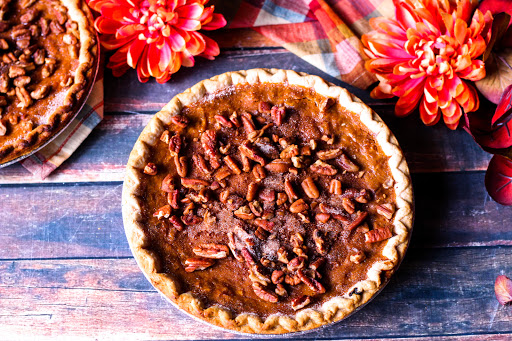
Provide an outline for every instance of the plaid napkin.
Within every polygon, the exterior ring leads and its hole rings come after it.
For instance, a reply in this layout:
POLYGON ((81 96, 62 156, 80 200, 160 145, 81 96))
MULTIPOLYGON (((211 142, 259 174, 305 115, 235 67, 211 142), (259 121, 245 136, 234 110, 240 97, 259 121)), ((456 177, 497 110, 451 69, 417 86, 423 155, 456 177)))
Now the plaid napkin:
POLYGON ((377 80, 375 76, 364 69, 365 57, 359 37, 371 30, 368 21, 371 17, 385 16, 392 17, 394 8, 391 0, 243 0, 230 24, 229 28, 251 27, 268 38, 280 44, 304 60, 312 64, 328 74, 354 86, 365 89, 377 80))
POLYGON ((103 83, 103 73, 100 65, 97 77, 91 93, 87 101, 79 113, 68 126, 65 130, 60 133, 59 136, 39 151, 22 161, 21 165, 35 176, 44 179, 54 170, 73 154, 73 153, 87 137, 95 126, 103 119, 104 100, 103 83))

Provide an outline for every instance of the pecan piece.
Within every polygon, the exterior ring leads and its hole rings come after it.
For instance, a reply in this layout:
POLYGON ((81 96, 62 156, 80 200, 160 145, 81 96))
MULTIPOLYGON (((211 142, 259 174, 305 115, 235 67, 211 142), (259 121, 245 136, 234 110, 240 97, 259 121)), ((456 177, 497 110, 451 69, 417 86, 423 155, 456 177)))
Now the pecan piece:
POLYGON ((246 141, 240 145, 239 148, 240 152, 248 158, 258 163, 263 166, 265 166, 266 162, 264 158, 255 150, 249 141, 246 141))
POLYGON ((148 162, 143 171, 145 174, 150 175, 156 175, 157 173, 157 168, 155 164, 150 162, 148 162))
POLYGON ((31 80, 30 76, 20 76, 16 78, 15 78, 13 82, 14 86, 19 87, 23 87, 27 85, 31 82, 31 80))
POLYGON ((273 106, 271 109, 271 116, 276 126, 280 126, 282 123, 283 119, 285 115, 285 108, 283 107, 273 106))
POLYGON ((260 227, 258 227, 254 232, 254 234, 258 239, 262 240, 266 240, 268 237, 268 232, 267 232, 263 229, 260 227))
POLYGON ((220 244, 209 243, 207 244, 201 244, 194 248, 193 247, 193 252, 198 256, 200 256, 206 258, 222 259, 227 257, 229 253, 229 249, 226 245, 220 244))
POLYGON ((250 172, 251 168, 251 163, 249 158, 243 154, 240 154, 240 155, 242 162, 242 170, 245 172, 250 172))
POLYGON ((286 159, 276 159, 268 163, 265 167, 266 169, 273 173, 282 173, 286 172, 290 169, 291 165, 291 164, 290 160, 286 159))
POLYGON ((300 284, 301 282, 300 278, 295 274, 287 274, 285 277, 285 283, 290 285, 292 286, 300 284))
POLYGON ((355 205, 351 198, 344 197, 343 199, 342 197, 342 205, 345 210, 347 213, 352 214, 355 212, 355 205))
POLYGON ((256 164, 253 168, 252 173, 256 181, 260 181, 264 179, 266 176, 265 170, 260 164, 256 164))
POLYGON ((285 288, 282 284, 277 284, 275 289, 275 293, 279 295, 280 296, 286 297, 288 294, 285 288))
POLYGON ((310 166, 311 171, 323 175, 334 176, 337 172, 337 170, 331 165, 320 160, 317 160, 314 164, 310 166))
POLYGON ((193 214, 186 214, 181 217, 182 222, 187 226, 194 225, 201 223, 203 220, 202 218, 197 216, 193 214))
POLYGON ((249 251, 245 246, 241 251, 242 256, 247 264, 252 267, 256 265, 256 262, 253 257, 249 251))
POLYGON ((305 295, 302 295, 292 300, 291 303, 292 308, 296 311, 301 309, 310 304, 311 300, 309 296, 305 295))
POLYGON ((252 286, 255 293, 260 299, 273 303, 275 303, 278 301, 278 297, 276 294, 265 289, 262 284, 257 282, 253 282, 252 286))
POLYGON ((249 207, 252 213, 257 217, 261 217, 261 216, 263 212, 263 208, 259 202, 258 201, 254 201, 249 203, 249 207))
POLYGON ((169 144, 170 140, 170 132, 167 130, 163 131, 163 132, 160 137, 160 141, 165 142, 163 143, 169 144))
POLYGON ((7 132, 7 128, 5 124, 1 121, 0 122, 0 136, 5 136, 7 132))
POLYGON ((350 258, 350 261, 356 264, 359 264, 363 262, 366 258, 366 256, 364 252, 362 251, 358 251, 355 253, 350 255, 349 260, 350 258))
POLYGON ((41 85, 36 88, 36 90, 32 91, 30 94, 31 97, 36 100, 46 97, 50 90, 50 87, 47 85, 41 85))
POLYGON ((316 280, 305 275, 302 269, 297 270, 297 275, 303 283, 307 285, 310 289, 316 293, 321 294, 325 293, 325 289, 321 283, 316 280))
POLYGON ((287 269, 291 272, 301 269, 305 266, 305 260, 307 260, 303 257, 296 257, 294 258, 288 262, 287 267, 287 269))
POLYGON ((225 118, 224 116, 220 115, 215 115, 214 117, 219 124, 227 128, 231 128, 234 126, 232 122, 225 118))
POLYGON ((175 167, 177 172, 180 177, 184 177, 187 175, 188 171, 187 160, 185 156, 180 157, 177 155, 175 156, 174 157, 174 161, 175 167))
POLYGON ((175 135, 169 138, 169 142, 168 146, 169 150, 171 156, 175 156, 179 154, 180 151, 182 146, 182 140, 180 135, 179 134, 175 134, 175 135))
POLYGON ((274 225, 275 225, 274 222, 273 222, 259 218, 254 220, 254 224, 260 228, 264 229, 265 231, 272 232, 274 225))
POLYGON ((216 149, 217 140, 217 136, 215 130, 207 130, 202 133, 200 140, 206 155, 209 159, 209 161, 214 170, 220 167, 219 155, 216 149))
POLYGON ((298 196, 293 187, 291 180, 287 179, 286 178, 284 186, 287 197, 288 195, 288 199, 291 203, 292 202, 297 199, 298 199, 298 196))
POLYGON ((244 112, 241 118, 243 126, 247 134, 248 135, 256 130, 254 123, 250 114, 251 113, 244 112))
POLYGON ((190 258, 185 261, 185 271, 188 272, 192 272, 198 270, 203 270, 215 264, 215 260, 211 259, 204 258, 198 257, 194 257, 196 258, 190 258))
POLYGON ((352 230, 356 228, 358 226, 365 220, 368 215, 368 212, 359 211, 356 213, 356 217, 350 224, 346 225, 346 227, 348 230, 352 230))
POLYGON ((336 102, 336 101, 334 98, 328 97, 320 103, 319 108, 320 112, 323 112, 327 110, 333 106, 336 102))
POLYGON ((52 33, 57 35, 64 32, 64 28, 58 22, 54 20, 53 19, 50 23, 50 29, 52 33))
POLYGON ((321 140, 325 142, 329 145, 332 145, 334 142, 334 136, 333 136, 330 134, 324 134, 321 138, 321 140))
POLYGON ((309 206, 308 205, 303 199, 298 199, 290 205, 290 209, 289 207, 290 212, 295 213, 301 213, 307 210, 309 206))
POLYGON ((285 275, 283 271, 279 270, 274 270, 272 273, 271 277, 272 283, 277 284, 282 283, 284 280, 285 275))
POLYGON ((321 257, 310 263, 309 268, 310 268, 316 271, 320 268, 326 263, 326 259, 323 257, 321 257))
POLYGON ((198 191, 204 188, 209 187, 210 183, 207 181, 199 179, 183 178, 182 177, 181 182, 182 186, 186 188, 192 189, 196 191, 198 191))
POLYGON ((247 192, 246 197, 247 201, 252 201, 255 199, 258 189, 258 183, 254 182, 250 182, 252 183, 249 183, 247 192))
POLYGON ((282 152, 281 150, 280 157, 282 159, 290 159, 295 156, 299 155, 299 149, 297 145, 293 144, 290 145, 288 145, 282 152))
POLYGON ((275 191, 270 189, 265 189, 259 192, 259 197, 260 199, 268 202, 272 202, 275 201, 275 191))
POLYGON ((331 217, 331 215, 327 213, 317 213, 315 217, 316 220, 322 223, 324 223, 328 222, 331 217))
POLYGON ((25 108, 31 105, 32 103, 32 99, 27 91, 24 87, 16 87, 15 90, 16 95, 20 102, 17 106, 21 108, 25 108))
POLYGON ((218 168, 214 175, 215 180, 220 181, 221 181, 226 178, 232 174, 230 168, 226 165, 221 166, 223 167, 218 168))
POLYGON ((177 231, 182 231, 184 227, 182 222, 180 221, 178 217, 173 215, 169 219, 170 222, 177 231))
POLYGON ((334 149, 322 150, 317 152, 317 156, 319 159, 324 161, 336 158, 341 155, 343 153, 341 149, 338 148, 334 149))
POLYGON ((235 112, 233 112, 229 119, 230 119, 230 120, 237 128, 241 126, 238 118, 238 114, 235 112))
POLYGON ((277 198, 276 203, 279 207, 280 206, 284 204, 288 201, 288 197, 286 193, 279 192, 278 194, 277 192, 277 198))
POLYGON ((193 161, 196 166, 204 175, 208 175, 210 174, 210 170, 209 170, 205 160, 200 154, 194 154, 192 157, 193 161))
POLYGON ((163 206, 158 209, 153 213, 153 217, 155 217, 158 219, 165 218, 169 218, 171 212, 171 208, 170 205, 167 205, 163 206))
POLYGON ((234 174, 239 175, 240 175, 242 171, 240 169, 235 161, 230 155, 224 157, 224 162, 234 174))
POLYGON ((229 232, 228 235, 228 247, 230 248, 231 252, 236 260, 242 262, 243 260, 243 258, 239 252, 236 248, 236 244, 235 237, 233 232, 229 232))
POLYGON ((270 103, 269 102, 261 101, 258 105, 258 111, 262 113, 270 113, 272 107, 270 103))
POLYGON ((372 243, 382 241, 388 239, 392 237, 392 233, 389 227, 377 227, 372 230, 365 233, 365 242, 368 243, 372 243))
POLYGON ((326 245, 325 247, 325 242, 324 238, 322 234, 319 230, 315 229, 313 232, 312 236, 315 243, 316 248, 318 253, 322 255, 325 255, 327 252, 326 245))
POLYGON ((304 180, 301 184, 304 191, 309 198, 315 199, 319 197, 320 195, 319 191, 312 178, 310 176, 305 179, 304 180))
POLYGON ((180 115, 176 115, 171 118, 171 122, 175 125, 181 128, 186 128, 188 125, 189 124, 189 120, 185 117, 180 115))
POLYGON ((8 42, 4 39, 0 39, 0 49, 2 50, 6 50, 10 47, 9 46, 8 42))
POLYGON ((23 76, 26 74, 26 70, 18 65, 11 65, 9 68, 9 72, 8 74, 9 78, 13 79, 19 76, 23 76))
POLYGON ((376 209, 377 213, 384 216, 386 219, 391 220, 393 216, 395 209, 393 205, 389 203, 387 203, 385 204, 377 205, 376 209))
POLYGON ((251 220, 255 218, 254 214, 253 214, 248 206, 242 206, 235 211, 234 210, 234 215, 241 219, 246 220, 251 220))
POLYGON ((340 166, 340 167, 348 172, 358 172, 360 168, 350 159, 344 154, 342 154, 337 161, 337 162, 340 166))
POLYGON ((173 191, 175 187, 174 185, 174 181, 171 175, 169 173, 162 181, 160 190, 161 189, 164 192, 170 193, 169 192, 173 191))

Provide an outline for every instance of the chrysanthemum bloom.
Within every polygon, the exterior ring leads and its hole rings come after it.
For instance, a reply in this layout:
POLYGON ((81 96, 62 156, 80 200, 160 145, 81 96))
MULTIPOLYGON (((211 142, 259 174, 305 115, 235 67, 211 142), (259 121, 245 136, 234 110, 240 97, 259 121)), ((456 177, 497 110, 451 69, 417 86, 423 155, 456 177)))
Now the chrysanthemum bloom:
POLYGON ((163 83, 169 80, 172 74, 178 71, 182 65, 189 67, 194 65, 194 55, 212 59, 219 54, 219 48, 216 42, 196 31, 201 29, 208 30, 213 30, 226 26, 226 21, 221 14, 213 13, 214 6, 207 7, 203 6, 210 0, 89 0, 89 6, 101 14, 95 21, 95 27, 101 35, 100 39, 103 46, 108 49, 118 49, 111 57, 107 66, 112 69, 115 76, 119 76, 126 72, 130 67, 136 69, 140 82, 146 82, 151 76, 156 78, 157 82, 163 83))
POLYGON ((460 0, 456 3, 445 0, 394 0, 396 11, 396 19, 389 19, 382 17, 370 19, 370 24, 374 30, 362 37, 366 53, 371 59, 366 62, 366 68, 375 73, 380 81, 379 85, 372 92, 372 97, 381 98, 399 97, 395 107, 396 116, 407 116, 419 105, 421 119, 427 125, 433 125, 438 122, 442 114, 444 121, 450 129, 456 129, 463 110, 467 112, 475 111, 479 105, 478 96, 474 87, 464 80, 476 81, 485 77, 484 62, 478 58, 483 54, 490 39, 492 16, 489 10, 485 15, 476 9, 468 28, 468 23, 477 1, 460 0))

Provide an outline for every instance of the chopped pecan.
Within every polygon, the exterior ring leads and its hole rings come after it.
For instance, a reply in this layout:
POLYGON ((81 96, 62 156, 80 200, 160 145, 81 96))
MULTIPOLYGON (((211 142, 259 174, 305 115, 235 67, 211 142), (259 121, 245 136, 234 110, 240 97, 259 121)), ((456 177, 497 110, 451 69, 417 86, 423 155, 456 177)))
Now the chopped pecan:
POLYGON ((305 307, 311 303, 311 301, 310 297, 306 295, 302 295, 292 300, 291 303, 292 308, 296 311, 301 309, 305 307))
POLYGON ((147 163, 145 167, 143 172, 146 174, 151 175, 156 175, 157 173, 157 168, 155 164, 150 162, 148 163, 147 163))
POLYGON ((371 197, 371 195, 369 191, 365 189, 361 189, 359 192, 359 194, 355 196, 355 200, 360 203, 368 203, 371 197))
POLYGON ((236 260, 242 262, 243 260, 243 258, 238 250, 237 251, 235 237, 233 232, 229 232, 228 235, 228 247, 230 248, 231 252, 236 260))
POLYGON ((225 118, 224 116, 220 115, 215 115, 214 117, 219 124, 227 128, 231 128, 234 126, 232 122, 225 118))
POLYGON ((204 188, 209 187, 210 183, 207 181, 199 179, 186 178, 182 178, 181 181, 182 186, 186 188, 192 189, 196 191, 198 191, 204 188))
POLYGON ((302 269, 305 265, 305 260, 307 260, 303 257, 296 257, 294 258, 288 262, 287 267, 288 270, 292 272, 298 270, 298 269, 302 269))
POLYGON ((235 161, 230 155, 224 157, 224 162, 229 168, 232 172, 238 175, 240 175, 242 171, 240 169, 235 161))
POLYGON ((229 253, 229 249, 226 245, 220 244, 209 243, 205 244, 201 244, 193 248, 193 252, 198 256, 206 258, 222 259, 227 257, 229 253))
POLYGON ((242 170, 245 172, 250 172, 251 170, 251 163, 249 158, 243 154, 240 154, 242 162, 242 170))
POLYGON ((290 169, 291 165, 291 164, 290 160, 284 159, 276 159, 268 163, 265 167, 266 169, 273 173, 282 173, 286 172, 290 169))
POLYGON ((246 197, 247 201, 253 201, 256 197, 256 196, 258 189, 258 183, 254 182, 250 182, 252 183, 249 183, 247 192, 246 197))
POLYGON ((288 294, 285 288, 282 284, 277 284, 275 289, 275 293, 279 295, 280 296, 286 297, 288 294))
POLYGON ((260 299, 273 303, 279 302, 278 301, 278 297, 276 294, 265 289, 262 284, 257 282, 253 282, 252 286, 255 293, 260 299))
POLYGON ((363 262, 366 258, 366 256, 364 252, 362 251, 358 251, 355 253, 351 254, 349 258, 351 262, 356 263, 354 264, 359 264, 363 262))
POLYGON ((201 223, 203 220, 202 218, 193 214, 186 214, 181 217, 182 222, 187 226, 194 225, 201 223))
POLYGON ((251 220, 255 218, 254 214, 253 214, 248 206, 242 206, 235 211, 234 210, 234 215, 241 219, 247 220, 251 220))
POLYGON ((262 113, 270 113, 272 107, 270 103, 269 102, 261 101, 258 105, 258 111, 262 113))
POLYGON ((292 202, 299 198, 298 197, 298 196, 294 189, 292 182, 288 179, 286 179, 284 185, 285 191, 289 201, 292 202))
POLYGON ((65 31, 63 27, 57 21, 53 20, 50 23, 50 29, 52 33, 57 35, 58 34, 62 33, 65 31))
POLYGON ((30 94, 31 97, 36 100, 46 97, 50 90, 50 86, 46 85, 41 85, 37 87, 36 90, 32 91, 30 94))
POLYGON ((230 196, 230 192, 229 190, 225 190, 221 192, 219 196, 219 201, 223 203, 226 203, 228 200, 229 194, 230 196))
POLYGON ((323 257, 319 257, 321 258, 318 258, 314 261, 310 263, 309 268, 310 268, 316 271, 317 270, 323 266, 326 262, 326 259, 323 257))
POLYGON ((43 78, 47 78, 51 76, 55 70, 56 66, 55 62, 53 59, 49 58, 45 58, 45 64, 42 69, 41 71, 41 75, 43 78))
POLYGON ((181 149, 182 145, 182 140, 180 134, 175 134, 175 135, 169 138, 169 142, 168 146, 169 150, 171 156, 175 156, 178 155, 181 149))
POLYGON ((7 128, 5 124, 1 121, 0 122, 0 136, 5 136, 7 132, 7 128))
POLYGON ((299 247, 303 245, 304 241, 304 237, 299 233, 295 233, 290 237, 290 241, 293 247, 299 247))
POLYGON ((316 220, 322 223, 324 223, 328 222, 331 217, 331 215, 327 213, 317 213, 315 217, 316 220))
POLYGON ((221 166, 223 167, 218 168, 214 175, 214 178, 218 181, 220 181, 226 178, 232 174, 230 168, 226 165, 221 166))
POLYGON ((290 285, 292 286, 300 284, 301 282, 300 278, 295 274, 287 274, 285 277, 285 283, 290 285))
POLYGON ((252 255, 246 247, 243 247, 241 251, 242 256, 247 264, 252 267, 256 265, 256 261, 254 259, 252 255))
POLYGON ((29 76, 20 76, 16 78, 15 78, 13 82, 14 86, 19 87, 23 87, 27 85, 31 82, 31 77, 29 76))
POLYGON ((277 252, 277 256, 279 261, 285 264, 288 264, 289 262, 288 257, 288 253, 284 247, 280 247, 277 252))
POLYGON ((225 155, 228 154, 231 147, 231 143, 229 143, 225 145, 221 145, 219 148, 220 153, 225 155))
POLYGON ((260 227, 258 227, 254 232, 254 234, 258 239, 262 240, 266 240, 268 237, 268 232, 267 232, 263 229, 260 227))
POLYGON ((342 154, 337 160, 337 162, 341 168, 347 171, 348 172, 358 172, 360 168, 349 158, 344 154, 342 154))
POLYGON ((336 179, 332 179, 330 183, 330 185, 329 190, 331 194, 340 195, 342 194, 342 185, 340 181, 336 179))
POLYGON ((337 148, 335 149, 331 149, 318 151, 317 154, 316 154, 319 159, 324 161, 336 158, 341 155, 343 153, 341 149, 337 148))
POLYGON ((180 157, 177 155, 175 156, 174 157, 174 161, 175 167, 177 172, 180 177, 184 177, 187 175, 188 171, 187 160, 185 156, 180 157))
POLYGON ((163 131, 163 132, 160 137, 160 141, 165 142, 163 143, 169 144, 170 140, 170 132, 167 130, 163 131))
POLYGON ((386 227, 377 227, 365 233, 365 242, 368 243, 372 243, 382 241, 388 239, 392 237, 392 233, 390 228, 386 227))
POLYGON ((72 34, 68 33, 64 35, 62 39, 63 42, 69 45, 73 45, 78 43, 78 39, 72 34))
POLYGON ((305 284, 313 291, 316 293, 320 294, 325 293, 325 289, 322 284, 314 279, 309 277, 305 275, 302 269, 297 270, 297 274, 301 281, 305 284))
POLYGON ((171 212, 171 208, 170 205, 167 205, 163 206, 158 209, 153 213, 153 217, 155 217, 158 219, 165 218, 169 218, 171 212))
POLYGON ((179 231, 182 231, 184 227, 182 222, 180 221, 178 217, 173 215, 169 219, 170 222, 175 229, 179 231))
POLYGON ((257 201, 253 201, 249 203, 249 207, 252 213, 257 217, 261 217, 261 216, 263 212, 263 208, 259 202, 257 201))
POLYGON ((203 270, 215 264, 215 260, 206 258, 196 257, 194 258, 190 258, 185 261, 185 271, 188 272, 192 272, 198 270, 203 270))
POLYGON ((324 134, 321 138, 321 140, 325 142, 329 145, 335 144, 334 143, 334 136, 333 136, 330 134, 324 134))
POLYGON ((187 127, 189 123, 189 119, 185 117, 180 115, 176 115, 171 118, 171 122, 175 125, 181 128, 185 128, 187 127))
POLYGON ((252 117, 249 112, 244 112, 241 117, 242 123, 247 134, 249 134, 255 131, 257 131, 256 130, 252 117))
POLYGON ((306 145, 301 147, 301 155, 306 156, 310 156, 311 154, 311 147, 308 145, 306 145))
POLYGON ((320 160, 317 160, 314 164, 310 166, 311 171, 323 175, 334 176, 337 172, 337 170, 331 165, 320 160))
POLYGON ((259 218, 254 220, 254 224, 259 227, 269 232, 272 232, 274 225, 275 225, 274 222, 273 222, 259 218))
POLYGON ((18 107, 25 108, 31 105, 32 103, 32 99, 27 91, 24 87, 16 87, 15 90, 16 95, 20 102, 18 103, 18 107))
POLYGON ((344 197, 343 199, 342 197, 342 205, 345 210, 347 213, 352 214, 355 212, 355 205, 351 198, 344 197))
POLYGON ((275 191, 270 189, 265 189, 259 192, 259 197, 260 199, 268 202, 272 202, 275 201, 275 191))
POLYGON ((308 205, 303 199, 298 199, 290 205, 290 209, 289 207, 290 212, 295 213, 301 213, 307 210, 309 206, 308 205))
POLYGON ((282 159, 289 159, 295 156, 299 155, 299 149, 297 145, 293 144, 290 145, 288 145, 282 152, 281 150, 280 157, 282 159))
POLYGON ((202 133, 200 140, 206 155, 209 159, 209 161, 214 170, 220 167, 219 155, 216 149, 217 140, 217 136, 215 130, 207 130, 202 133))
POLYGON ((327 251, 324 238, 321 232, 317 229, 316 228, 313 232, 312 236, 315 243, 316 248, 318 253, 322 255, 325 255, 327 251))
POLYGON ((6 50, 10 47, 9 46, 8 42, 4 39, 0 39, 0 49, 2 50, 6 50))
POLYGON ((238 114, 235 112, 234 111, 230 117, 230 121, 237 127, 240 127, 241 125, 238 118, 238 114))
POLYGON ((273 106, 271 109, 271 116, 276 126, 280 126, 282 124, 284 116, 286 111, 284 107, 273 106))
POLYGON ((175 189, 174 182, 174 181, 171 175, 169 173, 162 181, 161 186, 161 190, 168 193, 175 189))
POLYGON ((249 268, 249 279, 254 283, 258 283, 264 286, 266 286, 271 283, 271 279, 262 272, 262 267, 258 264, 254 265, 249 268))
POLYGON ((194 154, 192 157, 193 161, 196 166, 204 175, 208 175, 210 174, 210 170, 209 170, 206 162, 202 155, 198 154, 194 154))
POLYGON ((20 76, 24 76, 26 74, 26 70, 18 65, 11 65, 9 68, 9 72, 8 74, 9 78, 13 79, 20 76))
POLYGON ((239 148, 240 152, 248 158, 258 163, 263 166, 265 166, 266 162, 264 158, 256 151, 249 141, 246 141, 240 145, 239 148))
POLYGON ((260 181, 264 179, 266 176, 265 169, 259 164, 257 164, 253 167, 252 172, 252 173, 256 181, 260 181))
POLYGON ((346 225, 346 229, 351 230, 355 229, 358 226, 365 220, 368 215, 368 212, 359 211, 356 213, 356 217, 350 224, 346 225))
POLYGON ((386 219, 391 220, 393 216, 395 209, 393 205, 389 203, 387 203, 385 204, 377 205, 376 209, 377 213, 384 216, 386 219))
POLYGON ((319 197, 320 195, 319 191, 313 180, 311 176, 310 176, 306 178, 305 178, 303 182, 301 184, 304 191, 309 198, 315 199, 319 197))
POLYGON ((286 193, 280 192, 278 193, 277 194, 277 198, 276 203, 279 207, 280 206, 284 204, 288 201, 288 197, 286 193))
POLYGON ((277 284, 282 283, 284 280, 284 275, 285 275, 283 271, 279 270, 274 270, 271 277, 272 281, 272 283, 277 284))
POLYGON ((292 163, 295 168, 304 168, 305 166, 305 160, 303 156, 292 156, 291 159, 292 163))

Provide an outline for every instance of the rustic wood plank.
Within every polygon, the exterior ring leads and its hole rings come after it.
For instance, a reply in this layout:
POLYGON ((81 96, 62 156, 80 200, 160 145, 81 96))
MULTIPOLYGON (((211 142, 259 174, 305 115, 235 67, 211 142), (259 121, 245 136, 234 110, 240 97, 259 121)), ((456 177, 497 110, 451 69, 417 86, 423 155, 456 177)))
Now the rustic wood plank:
MULTIPOLYGON (((4 335, 16 335, 21 338, 36 335, 43 337, 65 337, 70 335, 94 338, 103 338, 114 335, 125 338, 150 339, 163 338, 174 339, 239 338, 239 336, 213 328, 196 321, 180 312, 153 290, 137 267, 133 259, 91 259, 79 260, 0 261, 0 332, 4 335)), ((385 289, 362 310, 343 322, 316 332, 295 337, 301 339, 418 337, 430 335, 485 334, 512 333, 512 308, 499 306, 494 296, 493 287, 494 278, 502 272, 512 273, 512 265, 509 261, 512 254, 512 247, 494 248, 417 249, 410 250, 400 269, 385 289)), ((450 340, 486 340, 475 337, 454 336, 450 340)), ((494 335, 486 339, 496 340, 494 335)))
POLYGON ((222 50, 229 49, 260 48, 279 47, 281 46, 267 38, 263 35, 250 28, 240 28, 238 29, 222 29, 205 33, 207 36, 215 40, 222 50))
MULTIPOLYGON (((122 186, 119 182, 110 184, 69 185, 49 184, 45 186, 0 186, 0 198, 2 205, 0 212, 1 229, 0 234, 0 259, 18 259, 76 257, 127 257, 131 255, 124 235, 121 213, 121 194, 122 186)), ((412 177, 416 196, 416 219, 411 248, 422 248, 512 245, 512 231, 509 227, 512 220, 512 210, 502 206, 489 199, 483 184, 484 173, 479 172, 449 173, 419 174, 412 177)))

